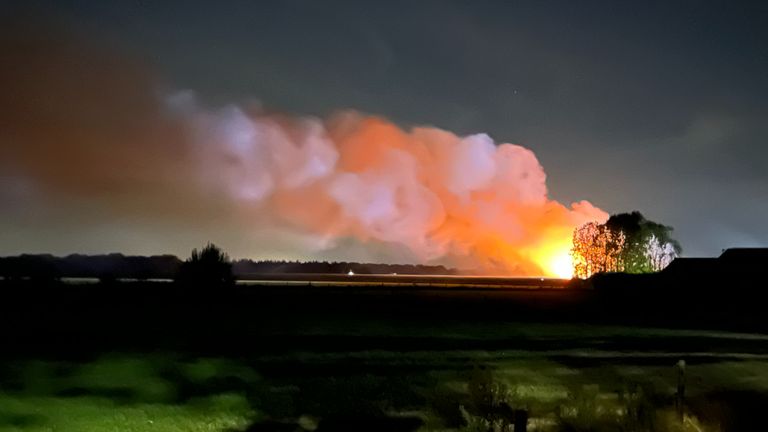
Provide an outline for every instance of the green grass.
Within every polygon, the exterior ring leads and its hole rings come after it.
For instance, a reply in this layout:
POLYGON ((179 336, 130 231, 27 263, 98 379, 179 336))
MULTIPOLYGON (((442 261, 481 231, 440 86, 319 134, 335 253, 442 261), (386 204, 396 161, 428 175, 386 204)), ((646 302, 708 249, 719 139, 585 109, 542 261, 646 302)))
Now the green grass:
MULTIPOLYGON (((628 416, 609 413, 628 412, 630 405, 619 397, 642 389, 658 413, 651 421, 669 423, 675 418, 671 403, 677 381, 676 361, 683 356, 688 361, 686 395, 706 413, 709 395, 722 390, 737 390, 768 394, 768 363, 757 336, 717 334, 592 326, 508 325, 458 325, 439 330, 438 325, 418 327, 416 336, 456 339, 509 338, 509 349, 453 348, 447 343, 434 350, 428 346, 400 350, 385 348, 305 350, 299 345, 293 350, 264 354, 250 359, 192 358, 176 354, 116 354, 82 362, 20 360, 0 362, 0 432, 179 431, 238 431, 259 420, 295 420, 303 416, 321 420, 332 415, 380 413, 417 413, 425 419, 427 431, 462 427, 459 406, 473 407, 471 384, 479 367, 510 406, 529 410, 532 424, 543 422, 563 430, 580 430, 602 424, 605 430, 645 430, 624 427, 628 416), (525 350, 528 340, 546 341, 545 350, 525 350), (602 345, 615 339, 626 345, 602 345), (711 345, 713 353, 696 354, 711 345), (724 343, 723 357, 715 351, 724 343)), ((412 335, 408 326, 391 325, 366 329, 339 330, 361 335, 412 335)), ((658 426, 657 431, 677 430, 658 426)))
POLYGON ((254 414, 242 397, 235 395, 221 395, 185 405, 151 404, 141 404, 121 405, 104 398, 86 397, 63 398, 50 396, 46 397, 11 395, 0 395, 0 431, 5 432, 17 431, 34 432, 99 432, 110 431, 133 432, 153 431, 164 432, 216 432, 244 428, 250 421, 254 414))
POLYGON ((20 431, 37 432, 73 432, 106 431, 137 432, 145 431, 166 432, 203 432, 226 431, 243 429, 256 418, 256 413, 249 405, 244 395, 230 392, 199 394, 194 397, 181 397, 178 386, 183 381, 204 389, 209 381, 219 377, 243 374, 244 379, 253 381, 257 378, 252 371, 244 371, 227 361, 206 359, 183 362, 169 357, 151 356, 140 358, 128 356, 108 356, 95 361, 80 364, 34 361, 6 365, 7 371, 16 372, 16 385, 13 390, 0 388, 0 432, 20 431), (173 373, 173 379, 168 377, 169 370, 173 373))

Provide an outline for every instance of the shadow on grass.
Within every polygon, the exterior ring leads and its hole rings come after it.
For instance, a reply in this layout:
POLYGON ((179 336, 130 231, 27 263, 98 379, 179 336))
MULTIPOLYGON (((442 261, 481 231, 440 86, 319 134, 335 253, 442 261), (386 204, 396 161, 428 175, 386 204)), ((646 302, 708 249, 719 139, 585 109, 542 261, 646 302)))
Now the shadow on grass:
POLYGON ((0 410, 0 428, 19 428, 23 430, 32 427, 42 426, 47 424, 48 420, 45 416, 38 414, 26 414, 10 413, 0 410))

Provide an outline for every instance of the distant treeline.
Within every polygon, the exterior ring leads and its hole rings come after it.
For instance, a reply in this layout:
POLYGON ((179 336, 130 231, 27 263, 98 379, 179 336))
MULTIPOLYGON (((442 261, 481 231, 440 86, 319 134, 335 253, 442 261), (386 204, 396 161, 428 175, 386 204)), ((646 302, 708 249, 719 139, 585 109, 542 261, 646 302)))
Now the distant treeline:
POLYGON ((25 254, 18 256, 0 258, 0 275, 7 278, 20 277, 27 277, 45 279, 64 277, 101 278, 134 278, 139 279, 162 278, 172 278, 177 274, 182 262, 178 257, 172 255, 144 256, 127 256, 116 253, 103 255, 88 255, 74 254, 63 257, 58 257, 48 254, 25 254))
MULTIPOLYGON (((141 279, 164 278, 174 278, 178 273, 183 261, 172 255, 140 256, 127 256, 117 253, 102 255, 88 255, 74 254, 63 257, 58 257, 48 254, 27 254, 10 257, 0 257, 0 277, 9 278, 18 278, 27 277, 45 279, 69 277, 112 279, 128 278, 141 279)), ((247 258, 232 262, 232 270, 235 277, 263 274, 294 273, 335 274, 353 272, 359 274, 406 274, 410 275, 441 274, 445 275, 456 274, 455 270, 441 266, 312 261, 308 262, 292 261, 254 261, 247 258)))
POLYGON ((458 274, 455 270, 447 268, 441 265, 418 265, 339 262, 311 261, 307 262, 293 261, 264 261, 238 260, 233 263, 233 271, 234 275, 263 274, 292 273, 333 274, 347 273, 351 271, 357 274, 382 274, 433 275, 445 275, 458 274))

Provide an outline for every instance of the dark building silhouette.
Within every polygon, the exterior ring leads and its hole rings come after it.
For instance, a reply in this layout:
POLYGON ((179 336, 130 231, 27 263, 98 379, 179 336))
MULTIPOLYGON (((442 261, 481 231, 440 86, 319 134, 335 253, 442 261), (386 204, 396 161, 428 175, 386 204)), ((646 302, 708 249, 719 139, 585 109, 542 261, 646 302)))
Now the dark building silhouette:
POLYGON ((677 258, 665 269, 660 273, 667 279, 677 280, 683 282, 687 280, 694 281, 705 286, 716 284, 728 284, 720 288, 746 288, 762 282, 768 262, 768 248, 731 248, 725 250, 718 258, 677 258))

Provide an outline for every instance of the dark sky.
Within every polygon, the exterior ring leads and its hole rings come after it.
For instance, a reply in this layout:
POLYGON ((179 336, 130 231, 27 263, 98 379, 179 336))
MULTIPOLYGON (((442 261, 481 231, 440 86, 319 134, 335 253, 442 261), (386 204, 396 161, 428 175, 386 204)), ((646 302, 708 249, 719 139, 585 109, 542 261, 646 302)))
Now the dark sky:
POLYGON ((193 89, 210 105, 253 100, 286 112, 324 116, 344 107, 382 115, 403 126, 429 124, 461 134, 486 132, 498 142, 513 142, 533 149, 547 173, 550 196, 564 202, 586 199, 611 213, 638 209, 652 219, 674 226, 687 256, 713 255, 730 246, 768 246, 768 3, 693 1, 628 2, 620 1, 278 1, 156 2, 144 1, 76 2, 60 0, 23 10, 41 12, 152 65, 162 79, 176 88, 193 89))

